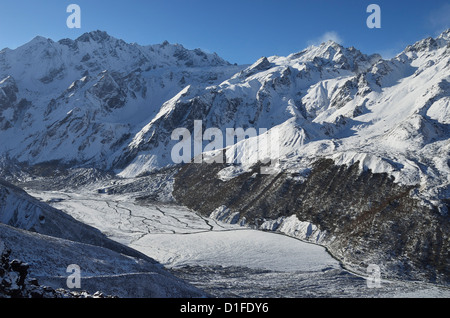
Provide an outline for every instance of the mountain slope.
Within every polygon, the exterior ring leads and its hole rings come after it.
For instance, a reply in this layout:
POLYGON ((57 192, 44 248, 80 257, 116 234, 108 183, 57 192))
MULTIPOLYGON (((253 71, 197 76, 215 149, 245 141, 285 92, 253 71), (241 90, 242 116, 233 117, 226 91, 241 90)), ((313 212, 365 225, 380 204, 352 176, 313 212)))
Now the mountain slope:
POLYGON ((4 242, 12 251, 11 257, 26 262, 29 266, 29 272, 33 278, 38 278, 39 282, 57 289, 66 288, 67 266, 71 264, 77 264, 82 270, 83 290, 87 290, 92 294, 100 290, 109 294, 124 297, 201 297, 205 294, 168 273, 156 261, 133 249, 109 239, 98 230, 74 219, 68 215, 30 196, 24 191, 6 182, 0 180, 0 244, 4 242))
MULTIPOLYGON (((431 205, 437 205, 443 214, 447 213, 446 205, 438 200, 449 196, 449 149, 448 138, 450 134, 448 118, 450 68, 449 31, 435 39, 428 39, 415 44, 391 60, 383 60, 378 56, 366 56, 352 48, 346 49, 332 42, 286 57, 263 58, 219 85, 213 86, 200 90, 189 87, 164 104, 157 116, 134 137, 132 142, 122 149, 116 165, 124 169, 119 175, 131 177, 163 165, 174 164, 170 154, 177 141, 171 140, 170 135, 176 128, 184 127, 194 134, 194 120, 202 121, 202 132, 209 128, 218 128, 226 137, 226 128, 244 128, 267 129, 279 137, 276 154, 272 157, 280 162, 280 171, 306 171, 317 158, 331 158, 338 164, 350 165, 359 162, 361 170, 390 173, 398 183, 421 186, 421 198, 431 205)), ((249 168, 265 157, 264 140, 251 138, 229 148, 229 153, 233 152, 248 160, 244 164, 249 168)), ((203 149, 210 142, 207 138, 203 142, 203 149)), ((199 154, 192 151, 192 157, 199 154)), ((226 148, 226 140, 221 143, 226 148)))
POLYGON ((118 162, 119 166, 124 166, 134 160, 120 175, 134 176, 140 165, 144 165, 146 169, 158 168, 158 163, 174 164, 170 156, 171 150, 176 143, 170 139, 172 131, 180 127, 186 128, 193 134, 195 120, 202 120, 203 131, 209 128, 219 128, 225 133, 225 128, 242 128, 269 129, 292 119, 300 120, 305 111, 301 101, 302 94, 313 84, 320 80, 337 78, 342 80, 366 69, 378 60, 380 56, 367 56, 353 48, 347 49, 329 41, 318 48, 312 48, 285 58, 281 57, 262 58, 250 66, 218 85, 206 87, 202 89, 188 87, 172 99, 165 103, 156 117, 134 137, 133 141, 124 149, 118 162), (159 159, 165 156, 165 161, 159 159))
POLYGON ((146 257, 141 254, 109 239, 98 230, 78 221, 66 214, 30 196, 23 190, 4 181, 0 180, 0 222, 13 227, 46 235, 83 243, 93 245, 101 246, 125 254, 136 257, 146 257))
POLYGON ((383 277, 390 279, 404 279, 428 281, 444 284, 448 284, 450 278, 449 253, 450 241, 447 234, 450 229, 449 217, 440 215, 437 209, 431 209, 425 206, 418 200, 411 197, 410 193, 414 188, 394 183, 392 177, 385 173, 361 172, 357 164, 348 167, 343 165, 337 166, 329 159, 316 161, 307 177, 301 177, 283 172, 269 175, 259 174, 260 166, 256 166, 250 171, 228 180, 221 180, 217 174, 226 164, 189 164, 183 167, 176 176, 173 195, 179 203, 208 216, 221 220, 263 230, 277 231, 297 238, 326 246, 330 252, 352 270, 363 273, 371 263, 380 266, 383 277))
POLYGON ((183 127, 191 136, 186 164, 175 177, 174 196, 178 201, 204 213, 255 226, 292 232, 285 220, 294 217, 315 229, 324 241, 341 258, 359 268, 373 260, 387 263, 385 270, 393 275, 443 282, 448 282, 448 232, 450 192, 450 29, 437 37, 425 39, 409 46, 394 58, 387 60, 330 42, 311 47, 286 57, 263 57, 250 66, 232 66, 215 55, 164 43, 153 47, 129 44, 98 31, 85 34, 76 40, 53 41, 39 37, 15 50, 0 51, 0 132, 3 141, 0 150, 4 161, 13 161, 10 167, 31 166, 44 163, 52 167, 91 167, 108 170, 121 178, 132 178, 176 165, 172 151, 179 142, 171 133, 183 127), (241 139, 235 137, 227 144, 227 129, 255 129, 257 135, 241 139), (189 163, 215 154, 244 161, 231 160, 226 164, 189 163), (265 164, 272 159, 272 174, 261 176, 261 162, 265 164), (203 133, 211 128, 201 142, 200 152, 195 142, 195 132, 203 133), (269 135, 278 138, 268 142, 269 135))
MULTIPOLYGON (((331 158, 338 164, 352 164, 358 161, 361 169, 389 173, 400 183, 410 185, 420 184, 424 189, 421 196, 431 205, 438 205, 444 214, 447 207, 435 199, 448 196, 448 149, 449 61, 449 31, 445 32, 435 39, 429 38, 410 46, 392 60, 383 60, 377 55, 368 56, 353 48, 345 48, 331 41, 285 57, 264 57, 249 66, 234 66, 214 55, 166 43, 148 46, 126 43, 97 30, 74 40, 65 39, 57 42, 39 37, 15 50, 0 51, 0 128, 3 141, 0 150, 2 156, 20 163, 32 165, 50 162, 57 165, 75 166, 86 165, 114 171, 123 177, 132 177, 176 164, 171 153, 178 141, 171 138, 175 128, 185 128, 193 134, 195 120, 202 122, 202 133, 208 128, 218 128, 225 138, 226 128, 268 130, 279 136, 277 159, 282 161, 281 170, 306 170, 317 157, 331 158)), ((246 168, 267 157, 250 144, 264 144, 263 139, 242 142, 229 149, 247 159, 246 168)), ((228 146, 224 137, 220 145, 215 149, 228 146)), ((205 136, 203 148, 210 142, 205 136)), ((191 158, 200 152, 192 151, 191 158)))
MULTIPOLYGON (((330 63, 337 76, 330 79, 323 75, 328 66, 321 68, 322 72, 318 82, 305 84, 305 91, 300 89, 302 81, 293 86, 294 79, 303 73, 292 70, 280 76, 278 71, 285 59, 273 58, 268 60, 283 61, 257 73, 264 79, 277 76, 270 81, 276 88, 264 100, 278 100, 266 118, 274 121, 265 124, 278 139, 272 145, 278 149, 272 157, 277 163, 278 171, 307 175, 313 163, 319 158, 332 159, 336 165, 352 165, 357 163, 361 171, 370 171, 374 173, 388 173, 398 183, 419 188, 414 194, 430 207, 436 206, 442 215, 449 213, 446 202, 450 195, 449 135, 448 113, 450 90, 450 48, 449 31, 434 39, 421 41, 389 61, 375 59, 375 63, 363 70, 359 67, 359 73, 345 73, 340 64, 334 64, 335 56, 330 63), (276 122, 277 115, 281 112, 286 116, 276 122), (274 91, 284 98, 276 99, 274 91), (297 100, 289 99, 296 96, 297 100)), ((227 153, 237 153, 247 159, 243 166, 226 167, 218 174, 235 176, 250 169, 264 158, 264 135, 242 141, 228 148, 227 153)), ((229 123, 248 127, 246 106, 242 106, 229 123)), ((309 71, 307 78, 313 77, 309 71)), ((257 96, 253 101, 260 101, 257 96)), ((218 113, 226 112, 223 108, 218 113)))
POLYGON ((68 289, 66 282, 70 274, 66 272, 68 265, 75 264, 80 267, 81 275, 81 289, 75 289, 74 291, 86 290, 92 295, 98 291, 111 295, 127 298, 179 298, 206 297, 204 293, 170 274, 158 264, 145 258, 131 257, 115 252, 110 249, 52 237, 22 230, 0 224, 0 245, 3 241, 11 251, 10 258, 22 260, 28 264, 29 277, 37 279, 39 284, 51 287, 55 289, 68 289))
POLYGON ((110 160, 116 150, 154 117, 163 103, 174 96, 187 85, 209 85, 232 75, 239 67, 231 65, 214 54, 207 54, 200 50, 188 50, 180 45, 173 45, 166 42, 160 45, 143 46, 126 43, 100 31, 83 34, 76 40, 65 39, 57 42, 40 37, 14 50, 0 50, 0 127, 3 141, 0 150, 3 156, 32 164, 53 161, 64 163, 94 164, 98 167, 111 168, 110 160))
MULTIPOLYGON (((345 74, 334 57, 325 67, 333 66, 340 75, 333 78, 319 77, 303 90, 295 103, 296 115, 270 129, 279 139, 271 144, 279 149, 273 156, 274 168, 271 175, 261 175, 261 154, 264 150, 264 135, 239 142, 223 151, 213 152, 223 155, 235 152, 247 159, 242 165, 224 164, 191 163, 183 167, 175 177, 174 196, 179 203, 217 218, 258 228, 275 230, 327 246, 331 252, 349 266, 361 272, 371 263, 378 264, 386 276, 430 281, 448 284, 450 276, 448 246, 450 187, 450 132, 448 122, 450 67, 450 30, 435 39, 426 39, 411 46, 391 60, 369 59, 373 64, 345 74)), ((256 72, 266 79, 273 74, 278 66, 261 61, 264 67, 256 72)), ((277 91, 281 92, 292 86, 292 71, 285 81, 281 75, 276 77, 277 83, 283 83, 277 91)), ((266 61, 280 61, 285 59, 270 58, 266 61)), ((285 98, 294 96, 286 93, 285 98)), ((302 76, 309 79, 314 76, 302 76)))

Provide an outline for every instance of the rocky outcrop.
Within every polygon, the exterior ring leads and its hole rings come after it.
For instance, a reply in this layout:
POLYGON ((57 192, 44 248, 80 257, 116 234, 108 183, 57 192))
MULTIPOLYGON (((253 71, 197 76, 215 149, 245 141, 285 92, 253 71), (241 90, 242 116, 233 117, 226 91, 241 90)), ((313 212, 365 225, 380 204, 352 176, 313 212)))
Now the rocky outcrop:
POLYGON ((51 162, 59 162, 61 166, 67 164, 95 162, 94 167, 110 169, 115 153, 128 145, 134 135, 151 121, 164 103, 189 85, 202 87, 217 84, 242 69, 227 62, 215 54, 206 53, 199 49, 189 50, 178 44, 163 44, 144 46, 114 38, 105 32, 94 31, 85 34, 74 40, 66 39, 56 42, 42 37, 38 37, 14 50, 1 50, 0 55, 0 132, 2 136, 0 156, 8 156, 26 164, 32 165, 51 162), (15 133, 16 128, 22 134, 15 133))

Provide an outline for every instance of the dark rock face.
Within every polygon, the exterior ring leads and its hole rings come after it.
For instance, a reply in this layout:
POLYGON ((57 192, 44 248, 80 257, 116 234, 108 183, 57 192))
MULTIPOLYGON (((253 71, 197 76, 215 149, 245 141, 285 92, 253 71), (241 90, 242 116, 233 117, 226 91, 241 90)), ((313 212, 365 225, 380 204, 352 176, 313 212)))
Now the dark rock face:
POLYGON ((386 174, 375 174, 370 171, 361 172, 357 164, 350 166, 335 166, 333 161, 324 159, 316 162, 305 181, 283 173, 272 175, 260 175, 258 166, 252 171, 225 182, 217 178, 217 174, 226 165, 190 164, 184 166, 176 176, 173 195, 178 202, 207 215, 220 206, 227 206, 231 211, 240 213, 241 221, 244 217, 248 225, 258 227, 265 220, 273 220, 283 216, 296 215, 299 220, 313 223, 326 233, 325 244, 332 254, 355 269, 364 272, 369 264, 376 264, 381 267, 383 275, 390 278, 417 279, 446 284, 450 282, 450 258, 448 253, 450 242, 447 234, 450 229, 448 216, 442 216, 438 211, 424 206, 410 195, 414 187, 408 187, 397 184, 386 174))
POLYGON ((16 83, 14 79, 10 76, 9 76, 3 80, 0 80, 0 130, 6 130, 12 127, 18 122, 20 117, 22 117, 23 113, 31 106, 31 102, 30 102, 25 99, 19 99, 17 95, 19 91, 16 83), (7 115, 9 109, 13 114, 7 115))

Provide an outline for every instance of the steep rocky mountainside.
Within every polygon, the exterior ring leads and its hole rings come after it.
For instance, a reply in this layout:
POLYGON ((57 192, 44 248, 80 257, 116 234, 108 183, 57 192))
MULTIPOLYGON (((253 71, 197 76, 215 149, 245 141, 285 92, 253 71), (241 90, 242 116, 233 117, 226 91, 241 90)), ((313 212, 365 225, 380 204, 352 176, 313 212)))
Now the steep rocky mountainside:
POLYGON ((411 191, 416 191, 415 187, 396 184, 391 176, 385 173, 361 172, 357 163, 351 166, 335 165, 332 160, 321 159, 315 163, 308 177, 300 178, 295 175, 284 173, 265 175, 259 173, 260 165, 255 166, 253 170, 230 180, 223 181, 216 175, 225 165, 209 164, 191 164, 184 166, 176 176, 173 195, 181 203, 208 216, 212 215, 222 220, 262 229, 285 232, 290 235, 327 246, 330 252, 350 268, 364 273, 369 264, 380 265, 384 278, 407 278, 413 280, 423 280, 447 284, 450 280, 449 232, 450 228, 449 216, 442 216, 438 210, 422 205, 420 201, 411 197, 411 191), (307 223, 308 230, 302 232, 300 227, 286 231, 284 223, 290 220, 293 215, 301 222, 307 223))
POLYGON ((166 42, 156 45, 141 46, 134 43, 128 43, 110 36, 106 32, 94 31, 83 35, 75 40, 65 39, 56 42, 42 37, 36 37, 30 42, 14 50, 6 49, 0 51, 0 131, 2 136, 1 155, 23 163, 35 164, 49 162, 64 164, 90 164, 100 168, 111 168, 115 157, 114 153, 129 143, 132 139, 159 111, 162 104, 177 94, 188 85, 195 86, 213 85, 232 75, 242 68, 230 64, 214 54, 208 54, 198 49, 189 50, 180 45, 166 42))
MULTIPOLYGON (((323 44, 285 58, 275 57, 262 60, 220 85, 223 90, 236 92, 240 95, 258 82, 270 83, 263 98, 258 94, 254 100, 258 102, 268 98, 274 103, 267 103, 269 114, 273 108, 286 114, 291 110, 292 118, 271 123, 271 130, 278 138, 267 147, 266 134, 237 142, 224 150, 213 150, 203 155, 203 159, 237 154, 236 158, 245 158, 244 163, 223 164, 189 163, 175 176, 174 195, 177 201, 203 213, 225 221, 244 224, 267 230, 274 230, 325 245, 334 255, 359 272, 364 272, 369 264, 378 264, 386 277, 405 277, 448 284, 450 278, 449 257, 450 147, 449 113, 450 99, 450 29, 436 38, 428 38, 408 47, 391 60, 383 60, 376 56, 355 58, 353 49, 346 50, 332 43, 323 44), (266 165, 265 154, 269 146, 279 149, 272 158, 271 175, 261 174, 261 167, 266 165), (358 68, 349 66, 356 63, 342 63, 344 55, 346 61, 363 61, 358 68), (277 92, 284 98, 276 99, 273 92, 277 92), (250 81, 243 80, 248 72, 250 81)), ((246 129, 242 113, 236 114, 237 121, 246 129)))
MULTIPOLYGON (((263 57, 250 66, 231 65, 216 55, 167 43, 147 46, 126 43, 100 31, 87 33, 75 40, 54 41, 40 37, 14 50, 0 50, 0 131, 3 141, 0 146, 2 160, 17 166, 84 167, 107 170, 122 177, 135 177, 175 165, 172 150, 179 141, 171 135, 177 128, 184 128, 194 135, 196 129, 203 133, 200 150, 194 143, 187 161, 204 151, 217 150, 234 144, 228 151, 237 153, 236 157, 248 159, 240 170, 244 171, 267 156, 275 157, 281 170, 307 171, 317 158, 333 159, 336 164, 352 164, 359 161, 361 169, 390 174, 395 177, 395 181, 407 185, 421 185, 420 198, 430 206, 438 206, 442 215, 447 213, 444 201, 449 195, 449 163, 450 29, 436 38, 428 38, 408 47, 394 58, 386 61, 378 55, 365 55, 353 47, 347 48, 330 41, 284 57, 263 57), (259 138, 225 140, 227 129, 256 129, 259 138), (276 154, 268 153, 264 146, 265 130, 278 136, 276 154), (211 143, 218 129, 222 134, 211 143), (201 121, 201 127, 195 127, 195 121, 201 121)), ((240 172, 231 168, 220 173, 226 178, 240 172)))

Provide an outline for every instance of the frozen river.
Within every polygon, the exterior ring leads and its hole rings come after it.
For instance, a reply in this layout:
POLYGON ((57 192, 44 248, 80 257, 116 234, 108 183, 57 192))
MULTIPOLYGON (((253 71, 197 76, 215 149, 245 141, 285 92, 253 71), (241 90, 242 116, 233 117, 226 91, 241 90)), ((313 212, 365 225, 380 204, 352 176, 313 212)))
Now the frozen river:
POLYGON ((139 205, 129 196, 111 195, 92 193, 44 192, 28 191, 34 196, 67 213, 78 220, 97 228, 110 238, 135 249, 158 261, 178 276, 217 297, 422 297, 450 297, 450 290, 429 285, 400 282, 382 281, 382 288, 368 288, 365 279, 346 271, 323 247, 304 242, 287 236, 269 232, 264 232, 218 222, 212 219, 204 217, 184 207, 164 204, 139 205))

